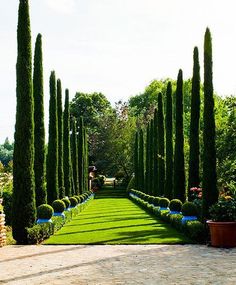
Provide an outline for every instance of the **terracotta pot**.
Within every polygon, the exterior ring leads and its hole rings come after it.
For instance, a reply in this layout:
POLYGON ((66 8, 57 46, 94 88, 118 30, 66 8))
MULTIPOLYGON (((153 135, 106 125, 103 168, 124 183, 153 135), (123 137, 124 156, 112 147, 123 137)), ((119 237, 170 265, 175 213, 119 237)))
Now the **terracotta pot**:
POLYGON ((215 247, 236 247, 236 222, 216 222, 209 220, 211 221, 207 221, 207 223, 210 229, 211 239, 211 245, 215 247))

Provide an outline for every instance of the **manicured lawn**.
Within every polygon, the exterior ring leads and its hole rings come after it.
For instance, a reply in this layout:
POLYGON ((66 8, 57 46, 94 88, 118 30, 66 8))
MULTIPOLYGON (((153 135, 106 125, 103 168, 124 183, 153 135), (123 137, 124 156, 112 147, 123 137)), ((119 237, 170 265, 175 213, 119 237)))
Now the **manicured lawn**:
POLYGON ((69 223, 67 224, 53 236, 43 244, 178 244, 191 243, 191 241, 183 235, 168 225, 152 217, 124 196, 126 195, 122 190, 107 188, 96 194, 96 199, 81 213, 69 223))

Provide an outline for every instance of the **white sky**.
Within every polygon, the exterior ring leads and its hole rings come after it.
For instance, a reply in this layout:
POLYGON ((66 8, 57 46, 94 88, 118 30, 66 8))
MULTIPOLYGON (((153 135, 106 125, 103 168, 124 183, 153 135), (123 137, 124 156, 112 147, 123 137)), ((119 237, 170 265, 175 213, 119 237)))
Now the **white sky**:
MULTIPOLYGON (((192 71, 192 52, 195 45, 199 46, 201 67, 203 67, 202 59, 204 34, 206 26, 210 27, 213 39, 214 89, 220 95, 236 94, 236 77, 235 73, 236 61, 236 41, 235 0, 217 1, 211 0, 80 0, 31 0, 30 4, 32 39, 33 48, 37 33, 41 33, 43 37, 44 69, 46 126, 47 125, 48 103, 48 79, 51 70, 55 70, 57 76, 62 79, 63 88, 70 88, 70 95, 71 99, 77 91, 88 92, 99 91, 105 94, 112 103, 120 99, 127 100, 131 95, 135 95, 143 91, 150 81, 156 78, 177 77, 178 69, 182 67, 185 79, 191 77, 192 71)), ((16 33, 17 22, 18 0, 1 1, 0 23, 0 144, 8 136, 12 141, 14 132, 15 114, 15 95, 16 33)))

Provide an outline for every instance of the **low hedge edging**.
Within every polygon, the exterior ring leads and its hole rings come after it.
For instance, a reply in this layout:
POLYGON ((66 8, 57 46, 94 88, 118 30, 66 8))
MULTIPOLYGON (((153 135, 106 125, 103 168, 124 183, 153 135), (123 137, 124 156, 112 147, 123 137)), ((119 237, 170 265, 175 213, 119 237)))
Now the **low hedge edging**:
POLYGON ((146 211, 157 217, 167 223, 168 223, 179 231, 183 233, 195 242, 197 243, 204 244, 207 242, 209 234, 209 230, 208 229, 204 224, 197 220, 198 221, 187 221, 187 222, 183 224, 182 221, 183 215, 181 214, 170 214, 169 210, 164 210, 160 211, 160 207, 156 207, 152 204, 151 204, 144 200, 147 200, 147 194, 142 195, 142 194, 138 195, 145 198, 143 199, 135 195, 136 190, 131 190, 129 194, 129 198, 136 204, 142 208, 146 211))

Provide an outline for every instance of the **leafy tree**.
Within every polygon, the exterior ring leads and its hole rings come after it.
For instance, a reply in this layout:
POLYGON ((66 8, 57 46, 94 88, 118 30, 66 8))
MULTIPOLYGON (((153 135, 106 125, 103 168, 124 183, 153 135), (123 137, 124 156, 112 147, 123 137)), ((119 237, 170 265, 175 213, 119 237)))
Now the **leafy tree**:
POLYGON ((63 147, 63 116, 62 97, 62 90, 61 81, 59 78, 57 81, 57 104, 58 124, 58 181, 59 193, 59 197, 62 198, 65 196, 64 179, 64 167, 63 158, 64 154, 63 147))
POLYGON ((15 132, 14 158, 13 181, 13 200, 12 227, 14 239, 19 243, 27 243, 27 233, 26 228, 33 226, 36 217, 35 194, 34 167, 34 130, 33 113, 34 107, 32 83, 32 64, 31 41, 30 19, 29 12, 29 4, 27 0, 20 0, 19 3, 18 19, 17 38, 17 56, 16 73, 17 85, 16 89, 17 101, 15 132))
POLYGON ((64 179, 65 195, 67 196, 71 196, 72 188, 71 190, 72 185, 71 184, 71 159, 70 140, 70 119, 69 100, 69 91, 70 90, 66 89, 65 96, 65 101, 63 119, 63 159, 64 179))
POLYGON ((164 194, 165 192, 165 197, 172 199, 173 195, 173 123, 172 102, 172 87, 171 82, 169 82, 167 87, 166 96, 166 115, 165 120, 166 140, 166 176, 164 194))
POLYGON ((158 187, 158 193, 159 195, 163 195, 164 194, 165 178, 165 153, 164 149, 165 149, 164 129, 164 121, 163 108, 162 93, 159 93, 158 96, 158 116, 157 114, 158 120, 158 180, 159 178, 158 187))
POLYGON ((183 123, 183 87, 182 70, 179 70, 177 81, 176 98, 176 113, 175 118, 176 116, 175 138, 174 164, 174 183, 173 194, 174 198, 180 199, 183 203, 185 200, 185 195, 186 197, 185 188, 185 173, 184 150, 184 146, 183 123))
POLYGON ((35 154, 34 161, 35 183, 36 206, 47 203, 47 194, 45 184, 45 138, 44 115, 44 101, 43 78, 43 66, 42 43, 42 37, 39 33, 36 40, 35 48, 34 61, 33 85, 34 107, 34 122, 35 126, 34 131, 34 144, 35 154))
POLYGON ((209 207, 216 202, 217 202, 218 198, 217 180, 216 171, 216 160, 215 137, 215 130, 214 107, 213 89, 212 74, 212 45, 211 34, 209 28, 207 28, 205 33, 204 44, 204 115, 203 113, 204 120, 203 141, 204 145, 203 162, 203 182, 202 215, 203 219, 209 217, 209 207))
POLYGON ((48 143, 47 166, 46 172, 47 180, 47 195, 48 203, 50 204, 59 197, 58 188, 58 128, 57 105, 57 99, 56 82, 56 78, 55 73, 56 72, 52 71, 50 77, 50 91, 49 114, 49 136, 48 143))
POLYGON ((194 49, 193 61, 194 59, 193 74, 192 80, 191 105, 191 111, 190 134, 190 144, 189 167, 189 171, 188 188, 189 200, 191 197, 190 192, 190 188, 195 187, 199 187, 200 182, 199 173, 199 131, 200 109, 200 69, 198 55, 198 49, 196 46, 194 49))
POLYGON ((139 161, 138 159, 139 165, 139 181, 138 189, 140 189, 140 191, 144 191, 144 146, 143 133, 142 128, 139 133, 139 161))

